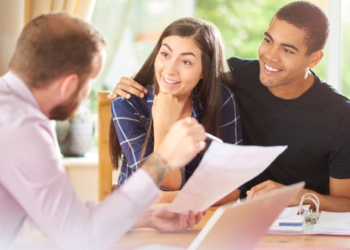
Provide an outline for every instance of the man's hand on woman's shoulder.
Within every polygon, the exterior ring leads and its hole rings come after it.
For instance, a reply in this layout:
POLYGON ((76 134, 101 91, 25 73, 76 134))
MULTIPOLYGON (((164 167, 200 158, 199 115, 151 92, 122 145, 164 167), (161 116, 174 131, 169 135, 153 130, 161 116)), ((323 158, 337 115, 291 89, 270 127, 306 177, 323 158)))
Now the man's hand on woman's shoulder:
POLYGON ((135 81, 133 79, 135 75, 131 77, 123 77, 121 78, 119 84, 118 82, 112 94, 109 94, 108 97, 109 99, 113 99, 117 98, 118 95, 127 99, 131 98, 131 94, 137 96, 141 98, 143 98, 146 93, 148 92, 146 88, 135 81))

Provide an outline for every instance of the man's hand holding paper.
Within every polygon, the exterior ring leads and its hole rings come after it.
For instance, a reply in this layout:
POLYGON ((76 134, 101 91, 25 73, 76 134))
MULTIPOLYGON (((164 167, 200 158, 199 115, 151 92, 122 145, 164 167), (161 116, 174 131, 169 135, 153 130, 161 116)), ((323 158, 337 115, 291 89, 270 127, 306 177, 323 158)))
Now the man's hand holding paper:
POLYGON ((271 164, 273 160, 287 148, 287 146, 262 147, 258 146, 240 146, 231 144, 212 142, 209 148, 203 157, 201 163, 170 206, 169 210, 174 212, 186 214, 191 210, 195 213, 206 209, 217 201, 242 185, 265 170, 271 164))

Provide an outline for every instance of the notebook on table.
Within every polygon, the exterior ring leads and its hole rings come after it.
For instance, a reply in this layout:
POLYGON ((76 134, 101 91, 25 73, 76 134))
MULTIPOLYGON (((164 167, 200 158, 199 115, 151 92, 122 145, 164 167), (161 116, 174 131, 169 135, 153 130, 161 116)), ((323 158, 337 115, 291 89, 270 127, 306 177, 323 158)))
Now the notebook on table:
POLYGON ((350 212, 331 212, 323 211, 319 213, 320 202, 317 196, 312 193, 306 193, 301 199, 299 206, 285 208, 278 218, 269 229, 268 234, 281 234, 312 235, 316 234, 329 235, 350 235, 350 212), (310 208, 310 205, 306 205, 302 204, 307 200, 312 201, 316 208, 314 213, 310 208))
POLYGON ((310 206, 311 205, 302 205, 304 206, 300 206, 286 207, 272 225, 269 229, 269 232, 273 233, 276 232, 302 232, 305 230, 306 212, 300 212, 309 210, 310 206))
MULTIPOLYGON (((282 188, 251 200, 244 200, 237 204, 232 205, 232 203, 224 205, 218 208, 188 248, 188 250, 210 250, 214 249, 227 250, 237 249, 242 250, 246 250, 253 249, 263 236, 277 217, 293 198, 303 187, 305 183, 301 182, 293 185, 282 188)), ((154 245, 146 246, 137 250, 182 250, 187 249, 172 246, 154 245)))

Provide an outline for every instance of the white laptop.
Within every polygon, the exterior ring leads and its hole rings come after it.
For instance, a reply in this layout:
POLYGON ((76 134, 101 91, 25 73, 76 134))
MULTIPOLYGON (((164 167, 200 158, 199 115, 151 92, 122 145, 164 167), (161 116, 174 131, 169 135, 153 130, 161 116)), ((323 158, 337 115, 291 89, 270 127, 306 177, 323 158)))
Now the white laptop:
MULTIPOLYGON (((233 250, 231 249, 246 250, 253 249, 267 231, 274 221, 293 198, 304 186, 304 181, 293 185, 282 188, 251 200, 245 200, 240 203, 233 205, 231 203, 219 207, 188 248, 188 250, 233 250)), ((140 248, 137 250, 184 250, 184 248, 160 245, 151 245, 149 246, 140 248)))

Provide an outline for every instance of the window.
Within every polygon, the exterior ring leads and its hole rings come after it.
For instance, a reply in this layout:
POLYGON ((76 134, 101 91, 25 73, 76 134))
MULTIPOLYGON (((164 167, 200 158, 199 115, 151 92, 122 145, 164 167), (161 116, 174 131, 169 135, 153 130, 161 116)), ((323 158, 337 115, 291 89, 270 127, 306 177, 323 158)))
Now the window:
POLYGON ((348 68, 350 65, 350 46, 349 48, 350 42, 350 14, 349 16, 350 10, 350 1, 346 0, 342 0, 341 5, 342 3, 341 9, 342 31, 342 47, 341 56, 342 54, 341 63, 342 61, 341 68, 341 73, 342 71, 341 78, 341 92, 350 99, 350 70, 349 72, 348 68))

